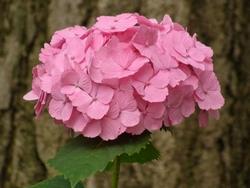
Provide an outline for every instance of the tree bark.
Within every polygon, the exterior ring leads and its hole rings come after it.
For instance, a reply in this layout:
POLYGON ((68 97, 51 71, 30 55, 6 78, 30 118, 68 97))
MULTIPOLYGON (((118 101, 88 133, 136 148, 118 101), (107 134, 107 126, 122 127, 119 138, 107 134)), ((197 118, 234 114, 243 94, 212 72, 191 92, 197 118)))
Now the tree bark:
MULTIPOLYGON (((30 88, 31 80, 31 67, 38 63, 38 53, 44 42, 48 41, 54 31, 74 24, 91 25, 94 21, 96 16, 103 15, 112 15, 123 12, 138 12, 150 17, 162 18, 165 14, 169 14, 175 20, 187 26, 188 30, 192 33, 196 32, 200 40, 211 46, 214 50, 214 62, 216 71, 222 86, 223 93, 226 99, 226 103, 221 113, 220 121, 211 121, 209 127, 202 129, 198 127, 196 115, 174 129, 174 134, 164 133, 154 133, 154 142, 161 152, 161 159, 145 165, 130 165, 122 166, 120 184, 121 188, 196 187, 202 188, 227 187, 241 188, 250 186, 250 124, 250 60, 250 0, 244 0, 153 0, 138 0, 134 1, 126 0, 76 0, 72 1, 62 0, 1 0, 0 5, 0 126, 0 188, 21 188, 55 174, 55 172, 47 166, 46 161, 53 156, 60 145, 67 139, 68 135, 64 128, 53 124, 48 115, 44 115, 38 120, 34 120, 33 106, 23 101, 22 96, 30 88)), ((87 182, 87 188, 109 188, 111 183, 106 180, 107 174, 91 177, 87 182)))

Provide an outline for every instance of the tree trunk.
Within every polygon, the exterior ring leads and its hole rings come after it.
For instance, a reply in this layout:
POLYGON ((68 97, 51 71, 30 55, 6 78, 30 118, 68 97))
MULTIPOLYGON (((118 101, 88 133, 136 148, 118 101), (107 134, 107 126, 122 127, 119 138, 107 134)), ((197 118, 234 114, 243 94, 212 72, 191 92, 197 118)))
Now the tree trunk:
MULTIPOLYGON (((44 42, 48 40, 53 32, 64 27, 77 24, 90 25, 94 22, 96 16, 103 15, 112 15, 123 12, 138 12, 150 17, 162 18, 166 14, 170 14, 173 19, 187 26, 190 32, 196 32, 200 40, 213 47, 215 54, 214 58, 215 68, 222 86, 223 92, 226 99, 226 104, 221 112, 221 117, 219 121, 211 121, 209 127, 202 129, 197 126, 197 118, 194 116, 182 125, 174 129, 174 134, 164 133, 158 133, 154 134, 154 140, 161 153, 161 159, 145 165, 126 165, 121 168, 120 188, 158 188, 197 187, 201 188, 228 187, 238 188, 250 187, 250 126, 250 65, 249 61, 250 57, 250 0, 244 0, 138 0, 134 1, 128 0, 76 0, 72 1, 64 0, 1 0, 0 5, 0 124, 0 188, 21 188, 55 174, 55 172, 47 166, 46 161, 53 156, 58 148, 66 139, 68 135, 64 128, 53 124, 48 115, 44 115, 38 120, 34 120, 33 109, 32 105, 22 100, 22 96, 30 88, 31 80, 31 67, 38 63, 38 53, 44 42)), ((109 184, 106 175, 98 175, 87 180, 87 188, 108 188, 109 184)))

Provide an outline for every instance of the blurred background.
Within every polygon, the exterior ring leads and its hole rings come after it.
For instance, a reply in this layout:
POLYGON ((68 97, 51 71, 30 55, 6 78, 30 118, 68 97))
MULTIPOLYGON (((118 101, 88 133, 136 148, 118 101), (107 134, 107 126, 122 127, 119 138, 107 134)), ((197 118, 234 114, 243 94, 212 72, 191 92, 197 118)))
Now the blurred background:
MULTIPOLYGON (((138 12, 148 17, 162 18, 165 14, 169 14, 174 20, 186 26, 191 33, 197 32, 199 40, 213 47, 215 53, 214 58, 215 70, 221 83, 223 94, 227 101, 221 112, 221 117, 219 121, 210 121, 209 126, 205 128, 198 128, 197 117, 193 116, 182 125, 174 128, 173 135, 169 133, 154 133, 154 141, 161 154, 160 160, 144 165, 122 165, 120 184, 121 188, 206 188, 250 188, 250 61, 250 0, 71 0, 0 0, 0 151, 0 188, 21 188, 56 174, 45 162, 54 155, 56 151, 70 135, 64 129, 53 124, 47 114, 43 115, 38 121, 34 119, 33 104, 22 101, 22 97, 31 87, 31 68, 38 63, 38 53, 44 42, 49 40, 52 33, 58 29, 77 24, 90 26, 98 15, 113 15, 124 12, 138 12)), ((87 188, 109 188, 108 174, 99 174, 87 180, 87 188)))

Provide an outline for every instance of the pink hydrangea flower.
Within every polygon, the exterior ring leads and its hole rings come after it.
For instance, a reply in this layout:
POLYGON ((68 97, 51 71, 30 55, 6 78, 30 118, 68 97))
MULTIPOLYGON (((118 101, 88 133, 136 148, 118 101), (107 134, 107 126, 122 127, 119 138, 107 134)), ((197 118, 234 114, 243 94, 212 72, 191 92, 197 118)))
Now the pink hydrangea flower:
POLYGON ((90 29, 80 26, 69 27, 55 32, 50 42, 45 44, 39 55, 40 64, 33 69, 32 89, 24 96, 25 100, 36 100, 35 111, 38 117, 46 106, 50 115, 54 120, 77 133, 90 138, 100 137, 104 140, 112 140, 124 133, 135 135, 142 134, 145 130, 152 132, 160 129, 164 126, 170 126, 179 124, 195 112, 195 108, 200 109, 199 116, 199 123, 202 127, 207 124, 209 116, 215 118, 219 118, 219 109, 223 106, 224 102, 219 83, 213 70, 212 56, 213 52, 211 48, 197 40, 196 34, 192 37, 179 23, 174 23, 168 15, 164 16, 163 20, 159 22, 155 19, 149 19, 136 13, 126 13, 115 16, 101 16, 90 29))

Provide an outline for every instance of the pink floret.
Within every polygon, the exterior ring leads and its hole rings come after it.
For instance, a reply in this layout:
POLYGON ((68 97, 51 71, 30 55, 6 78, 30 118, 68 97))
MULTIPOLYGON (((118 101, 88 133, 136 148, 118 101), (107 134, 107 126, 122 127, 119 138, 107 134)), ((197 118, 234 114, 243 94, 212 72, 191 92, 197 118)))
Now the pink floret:
POLYGON ((69 27, 55 32, 50 42, 45 43, 39 54, 40 63, 33 68, 32 90, 22 98, 29 101, 36 100, 35 112, 38 117, 44 108, 48 107, 48 112, 53 119, 76 133, 90 138, 99 137, 105 140, 113 140, 123 133, 138 135, 147 130, 151 132, 158 130, 165 126, 171 126, 179 124, 194 113, 196 108, 200 109, 199 116, 199 123, 201 127, 207 124, 209 116, 215 118, 219 118, 219 110, 224 105, 224 101, 218 80, 213 70, 212 56, 213 52, 211 48, 197 40, 196 35, 191 36, 180 24, 174 23, 168 15, 164 16, 163 20, 159 22, 155 19, 149 19, 136 13, 126 13, 115 16, 102 16, 97 18, 97 22, 90 29, 80 26, 69 27))

